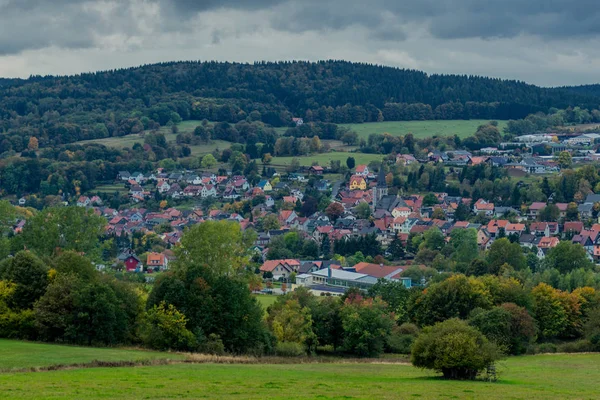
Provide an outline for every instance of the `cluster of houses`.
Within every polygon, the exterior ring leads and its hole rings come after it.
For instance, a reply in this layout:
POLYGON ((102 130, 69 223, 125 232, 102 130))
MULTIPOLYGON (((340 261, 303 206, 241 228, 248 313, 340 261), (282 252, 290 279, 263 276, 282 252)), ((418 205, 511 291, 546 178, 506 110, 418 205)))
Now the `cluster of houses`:
MULTIPOLYGON (((119 172, 117 180, 125 183, 129 190, 129 195, 133 202, 142 202, 152 196, 155 191, 167 197, 175 199, 192 198, 215 198, 227 201, 232 200, 249 199, 259 195, 267 195, 271 192, 288 188, 288 184, 282 183, 272 184, 270 180, 264 179, 253 185, 243 176, 239 175, 229 176, 219 176, 211 171, 200 174, 189 172, 183 172, 165 173, 160 169, 155 173, 146 175, 137 172, 132 174, 126 171, 119 172)), ((303 183, 308 181, 305 175, 299 174, 290 174, 289 181, 303 183)), ((314 175, 322 175, 325 168, 318 166, 311 166, 307 172, 314 175)), ((318 189, 324 191, 330 187, 324 180, 318 189)), ((280 177, 277 172, 272 177, 280 177)), ((296 197, 303 192, 296 192, 296 197)))
MULTIPOLYGON (((294 230, 319 244, 324 240, 345 240, 370 234, 374 235, 384 248, 396 237, 405 243, 411 234, 419 234, 436 226, 444 235, 449 235, 453 229, 475 228, 478 233, 478 244, 485 250, 500 236, 510 237, 524 247, 537 249, 537 254, 541 258, 562 239, 582 243, 594 260, 600 257, 600 224, 586 230, 582 222, 537 222, 538 215, 547 204, 536 201, 524 210, 500 206, 484 200, 450 196, 445 193, 435 193, 437 205, 423 205, 424 196, 416 194, 403 196, 389 195, 383 169, 376 174, 366 165, 358 165, 349 180, 334 193, 332 199, 343 207, 344 212, 334 220, 322 211, 309 216, 301 216, 290 207, 274 209, 275 197, 291 205, 302 204, 304 196, 303 187, 305 176, 293 173, 275 185, 264 179, 254 187, 242 176, 217 176, 213 174, 166 174, 159 171, 146 177, 141 174, 119 173, 119 179, 135 185, 156 181, 157 190, 168 194, 181 183, 188 184, 177 196, 203 196, 208 189, 225 199, 253 199, 261 194, 263 201, 252 208, 253 220, 239 214, 216 209, 204 213, 201 209, 181 210, 170 208, 155 213, 142 208, 135 208, 119 211, 100 206, 95 198, 80 198, 81 205, 91 207, 108 219, 107 234, 118 236, 151 232, 158 226, 169 225, 170 229, 159 235, 168 247, 177 245, 186 227, 209 220, 226 220, 238 222, 242 229, 256 229, 256 221, 270 214, 276 215, 280 229, 257 232, 255 250, 265 260, 272 238, 294 230), (491 219, 487 225, 455 220, 454 215, 460 204, 470 206, 474 214, 482 214, 491 219), (360 203, 366 203, 372 210, 370 219, 361 219, 355 212, 360 203), (445 219, 433 218, 437 208, 444 212, 445 219), (282 197, 276 193, 283 189, 287 192, 282 197), (515 223, 510 223, 506 217, 510 215, 515 223)), ((314 266, 306 270, 295 264, 283 263, 272 270, 274 277, 287 277, 292 271, 301 277, 298 284, 318 285, 324 283, 321 278, 304 276, 318 272, 314 266)), ((600 195, 592 194, 577 207, 582 218, 591 218, 594 204, 600 202, 600 195)), ((568 204, 556 203, 562 220, 566 215, 568 204)), ((322 179, 317 186, 328 191, 331 185, 322 179)), ((410 156, 400 155, 404 163, 417 162, 410 156)), ((350 273, 359 274, 363 272, 343 270, 344 277, 351 277, 350 273)), ((274 264, 267 262, 265 269, 274 264)), ((495 159, 488 156, 485 162, 495 159)), ((331 272, 333 278, 338 272, 331 272)))

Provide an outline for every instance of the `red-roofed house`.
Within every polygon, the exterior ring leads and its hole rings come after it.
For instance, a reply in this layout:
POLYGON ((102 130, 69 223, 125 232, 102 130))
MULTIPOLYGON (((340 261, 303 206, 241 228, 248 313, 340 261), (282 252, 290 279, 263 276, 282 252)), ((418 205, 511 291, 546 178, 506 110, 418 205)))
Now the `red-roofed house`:
POLYGON ((147 255, 147 260, 146 264, 148 269, 151 269, 156 271, 161 270, 166 270, 168 267, 168 258, 164 254, 160 253, 156 253, 152 252, 147 255))
POLYGON ((538 257, 540 258, 544 258, 547 252, 552 248, 556 247, 559 243, 560 242, 558 238, 556 237, 542 237, 539 242, 538 245, 538 257))
POLYGON ((571 222, 565 222, 564 224, 564 228, 563 230, 565 234, 572 234, 570 235, 580 234, 583 230, 584 227, 583 222, 579 221, 573 221, 571 222))
POLYGON ((520 237, 521 234, 525 232, 526 229, 525 224, 517 223, 514 224, 510 223, 505 227, 505 232, 507 236, 512 234, 516 234, 520 237))
POLYGON ((482 199, 480 199, 474 204, 473 209, 476 214, 483 213, 487 216, 492 216, 494 212, 494 204, 486 201, 482 199))
POLYGON ((316 165, 310 167, 309 172, 316 175, 322 175, 324 171, 323 167, 316 165))
POLYGON ((298 260, 290 259, 284 259, 280 260, 269 260, 264 263, 260 268, 260 270, 263 274, 268 272, 272 273, 274 279, 279 279, 280 277, 287 278, 293 272, 297 272, 300 265, 300 263, 298 260))
POLYGON ((294 220, 298 218, 297 214, 292 210, 282 210, 279 214, 279 222, 283 225, 287 225, 291 224, 294 220))
POLYGON ((369 174, 369 169, 367 165, 359 165, 355 167, 356 175, 360 175, 364 177, 368 176, 369 174))
POLYGON ((527 214, 529 218, 533 219, 537 218, 538 215, 541 210, 546 207, 547 204, 544 202, 534 202, 529 206, 528 210, 528 214, 527 214))

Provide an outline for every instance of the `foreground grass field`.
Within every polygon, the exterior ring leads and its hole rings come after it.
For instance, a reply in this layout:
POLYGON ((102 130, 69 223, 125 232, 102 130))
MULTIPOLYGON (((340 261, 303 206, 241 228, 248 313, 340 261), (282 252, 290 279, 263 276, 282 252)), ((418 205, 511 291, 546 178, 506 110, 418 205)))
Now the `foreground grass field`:
MULTIPOLYGON (((478 126, 490 122, 487 120, 433 120, 429 121, 397 121, 381 122, 358 124, 341 124, 341 126, 347 127, 358 133, 359 137, 367 139, 370 134, 375 133, 379 134, 386 133, 396 136, 404 135, 411 133, 417 138, 422 138, 434 136, 450 136, 457 135, 462 138, 472 136, 476 131, 478 126)), ((499 121, 498 127, 501 132, 506 125, 506 121, 499 121)))
POLYGON ((545 355, 510 358, 499 365, 500 380, 496 383, 480 382, 445 381, 432 374, 408 365, 352 363, 312 364, 264 364, 242 365, 210 364, 183 364, 128 368, 97 368, 28 373, 0 373, 0 390, 3 399, 69 399, 76 398, 95 399, 99 398, 144 399, 161 398, 270 399, 388 399, 411 398, 433 399, 444 398, 471 399, 597 399, 600 376, 600 355, 583 354, 579 355, 545 355))
POLYGON ((0 340, 0 370, 5 370, 25 368, 46 367, 54 365, 80 364, 95 361, 115 362, 122 361, 136 361, 166 359, 179 360, 185 357, 177 354, 147 351, 84 347, 34 343, 8 340, 0 340))

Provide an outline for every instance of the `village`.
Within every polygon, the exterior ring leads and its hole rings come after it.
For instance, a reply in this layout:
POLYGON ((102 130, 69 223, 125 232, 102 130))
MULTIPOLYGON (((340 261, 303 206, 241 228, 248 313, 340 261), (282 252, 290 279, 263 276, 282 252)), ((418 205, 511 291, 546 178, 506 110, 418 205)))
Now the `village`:
MULTIPOLYGON (((514 176, 551 174, 562 170, 556 157, 514 157, 511 151, 495 149, 483 149, 475 155, 467 151, 429 152, 427 160, 417 160, 413 155, 401 154, 380 164, 357 165, 345 175, 330 175, 328 166, 299 167, 296 171, 275 172, 253 184, 245 176, 191 171, 167 172, 160 168, 151 173, 122 171, 115 177, 117 183, 126 187, 132 206, 118 210, 104 207, 99 196, 79 196, 77 206, 93 208, 95 213, 107 218, 106 237, 119 238, 119 253, 113 267, 119 265, 124 271, 153 273, 166 270, 174 258, 173 247, 177 245, 186 227, 210 220, 225 220, 238 223, 242 231, 254 230, 256 236, 252 250, 256 271, 268 284, 269 293, 273 292, 272 282, 284 283, 283 293, 290 285, 307 286, 316 293, 341 294, 349 287, 367 288, 381 279, 401 281, 406 287, 424 284, 401 275, 409 267, 425 267, 415 261, 415 254, 409 251, 411 240, 431 229, 438 229, 448 241, 453 230, 471 228, 477 230, 477 241, 480 251, 485 251, 499 238, 506 238, 541 259, 562 240, 580 244, 584 247, 590 260, 600 261, 600 224, 593 220, 597 213, 593 206, 600 202, 600 195, 590 193, 578 203, 533 202, 519 207, 502 206, 485 199, 449 195, 443 192, 425 193, 389 193, 390 180, 384 171, 390 163, 405 166, 422 163, 460 167, 483 165, 506 169, 514 176), (374 238, 383 251, 380 255, 349 265, 336 256, 336 244, 367 237, 374 238), (291 253, 292 258, 275 259, 270 251, 273 240, 294 231, 304 242, 313 242, 312 258, 307 258, 291 253), (162 206, 176 200, 194 199, 197 206, 182 209, 166 206, 155 212, 144 208, 144 202, 152 198, 163 199, 162 206), (152 234, 155 245, 138 255, 129 238, 152 234), (394 257, 388 250, 394 241, 399 241, 404 249, 401 257, 394 257), (539 216, 550 207, 558 212, 549 220, 539 216), (321 194, 327 204, 315 204, 314 192, 321 194), (460 220, 466 209, 477 221, 460 220), (324 176, 340 176, 340 180, 330 181, 324 176)), ((558 147, 555 138, 545 135, 530 135, 516 139, 530 146, 558 147)), ((584 135, 575 140, 576 145, 597 139, 592 135, 584 135)), ((593 151, 584 157, 590 161, 596 155, 593 151)), ((565 152, 566 142, 558 150, 565 152)), ((280 284, 274 291, 281 293, 280 284)))

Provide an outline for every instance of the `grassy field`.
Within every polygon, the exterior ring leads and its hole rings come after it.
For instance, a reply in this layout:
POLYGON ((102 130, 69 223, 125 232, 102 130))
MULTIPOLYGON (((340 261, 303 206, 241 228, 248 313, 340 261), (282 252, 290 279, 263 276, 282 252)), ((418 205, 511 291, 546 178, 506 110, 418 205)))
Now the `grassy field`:
MULTIPOLYGON (((472 136, 476 131, 478 126, 487 123, 489 120, 433 120, 429 121, 399 121, 381 122, 357 124, 341 124, 341 126, 347 127, 358 133, 359 137, 367 139, 370 134, 375 133, 379 134, 386 133, 396 136, 404 135, 411 133, 417 138, 422 138, 434 136, 444 136, 457 135, 462 138, 472 136)), ((500 131, 506 126, 506 121, 498 121, 500 131)))
POLYGON ((114 183, 116 184, 111 184, 101 185, 97 186, 93 191, 96 192, 100 192, 112 194, 116 192, 120 192, 124 193, 129 191, 124 187, 124 184, 120 184, 114 183))
POLYGON ((3 399, 30 399, 113 398, 136 399, 147 398, 282 399, 388 399, 411 398, 435 399, 444 398, 469 399, 598 399, 598 382, 600 378, 600 354, 578 355, 545 355, 511 358, 498 365, 499 381, 495 383, 484 382, 444 381, 436 374, 417 369, 408 365, 379 363, 263 364, 246 365, 216 364, 182 364, 128 368, 97 368, 28 373, 0 373, 0 389, 3 399))
POLYGON ((277 295, 267 295, 261 294, 255 296, 264 309, 266 310, 270 305, 274 304, 277 299, 277 295))
POLYGON ((93 348, 85 347, 35 343, 7 340, 0 340, 0 370, 20 368, 41 367, 56 365, 87 363, 94 361, 104 361, 108 362, 125 361, 134 361, 164 359, 182 359, 183 356, 175 354, 146 351, 105 348, 93 348))
POLYGON ((348 157, 355 157, 356 165, 363 164, 367 164, 372 161, 381 161, 384 157, 383 155, 377 154, 354 153, 344 152, 332 152, 330 153, 324 153, 301 157, 274 157, 272 163, 275 166, 282 166, 289 165, 294 158, 298 158, 300 165, 307 166, 311 166, 313 162, 318 162, 319 165, 324 166, 328 166, 331 160, 339 160, 344 166, 348 157))
MULTIPOLYGON (((96 143, 102 144, 106 146, 118 148, 131 147, 136 143, 144 144, 144 138, 137 134, 127 135, 127 136, 88 140, 77 142, 77 144, 96 143)), ((197 145, 190 145, 190 148, 194 156, 210 153, 217 148, 221 150, 231 147, 231 143, 220 140, 214 140, 207 144, 197 145)), ((184 121, 178 124, 179 133, 191 133, 197 126, 201 124, 201 121, 190 120, 192 121, 184 121)), ((177 134, 173 134, 170 127, 160 127, 159 132, 163 133, 168 143, 169 142, 175 142, 177 134)))
MULTIPOLYGON (((95 143, 102 144, 108 147, 122 148, 131 147, 136 143, 144 144, 144 138, 136 134, 135 134, 119 137, 114 137, 101 139, 97 139, 77 142, 77 144, 95 143)), ((219 140, 214 140, 207 144, 197 145, 189 145, 193 155, 197 156, 198 155, 210 153, 216 149, 222 150, 230 147, 231 143, 219 140)), ((176 139, 176 135, 169 133, 164 135, 168 142, 174 142, 176 139)))

